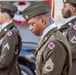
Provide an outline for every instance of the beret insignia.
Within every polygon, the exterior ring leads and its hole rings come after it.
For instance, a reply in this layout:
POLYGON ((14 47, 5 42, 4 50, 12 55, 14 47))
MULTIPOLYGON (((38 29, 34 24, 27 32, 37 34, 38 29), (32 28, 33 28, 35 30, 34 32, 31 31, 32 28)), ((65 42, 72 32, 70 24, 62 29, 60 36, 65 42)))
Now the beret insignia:
POLYGON ((25 18, 28 19, 29 18, 28 15, 25 15, 25 18))

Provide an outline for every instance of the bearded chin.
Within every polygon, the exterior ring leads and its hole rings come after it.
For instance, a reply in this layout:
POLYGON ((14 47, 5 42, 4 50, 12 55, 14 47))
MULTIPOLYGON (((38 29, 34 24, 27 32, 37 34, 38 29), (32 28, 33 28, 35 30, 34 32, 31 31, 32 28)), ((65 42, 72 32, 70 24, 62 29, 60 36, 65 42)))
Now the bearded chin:
POLYGON ((69 18, 67 16, 63 16, 63 18, 69 18))
POLYGON ((66 16, 62 16, 65 18, 67 18, 71 17, 71 13, 70 8, 68 11, 67 9, 66 16))

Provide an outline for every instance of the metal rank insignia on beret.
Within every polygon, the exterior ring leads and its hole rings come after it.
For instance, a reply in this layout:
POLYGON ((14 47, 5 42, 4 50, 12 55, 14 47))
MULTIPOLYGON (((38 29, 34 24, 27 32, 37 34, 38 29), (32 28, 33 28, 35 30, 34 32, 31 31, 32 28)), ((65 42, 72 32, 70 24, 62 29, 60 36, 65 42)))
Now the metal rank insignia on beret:
POLYGON ((25 18, 28 19, 29 18, 28 15, 25 15, 25 18))
POLYGON ((50 42, 48 45, 49 50, 50 49, 54 49, 55 47, 55 43, 54 42, 50 42))
POLYGON ((63 0, 63 2, 66 2, 66 0, 63 0))
POLYGON ((76 23, 73 27, 74 30, 76 30, 76 23))

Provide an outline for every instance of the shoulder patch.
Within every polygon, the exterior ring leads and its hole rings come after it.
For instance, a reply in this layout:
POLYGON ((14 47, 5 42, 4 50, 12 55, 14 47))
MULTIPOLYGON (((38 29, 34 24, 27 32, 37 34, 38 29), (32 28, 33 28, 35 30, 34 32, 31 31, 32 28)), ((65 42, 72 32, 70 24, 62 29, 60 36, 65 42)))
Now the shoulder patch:
POLYGON ((74 30, 76 30, 76 23, 73 27, 74 30))
POLYGON ((55 47, 55 43, 54 42, 50 42, 48 45, 49 50, 50 49, 54 49, 55 47))
POLYGON ((7 34, 7 36, 12 36, 12 32, 10 31, 8 31, 7 34))

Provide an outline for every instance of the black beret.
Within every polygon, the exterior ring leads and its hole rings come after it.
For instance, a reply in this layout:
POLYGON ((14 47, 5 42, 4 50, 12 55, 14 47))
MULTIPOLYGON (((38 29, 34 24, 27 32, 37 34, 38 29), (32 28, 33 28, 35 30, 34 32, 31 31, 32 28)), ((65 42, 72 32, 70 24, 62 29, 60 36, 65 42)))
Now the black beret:
POLYGON ((3 1, 1 1, 0 4, 0 8, 2 9, 6 9, 12 12, 13 13, 15 13, 17 11, 17 7, 13 4, 9 2, 3 1))
POLYGON ((28 20, 36 16, 47 13, 50 13, 51 9, 50 8, 50 4, 48 2, 42 1, 38 1, 40 2, 36 2, 32 4, 23 10, 23 17, 27 20, 28 20))
POLYGON ((76 0, 63 0, 64 4, 66 2, 67 3, 71 3, 76 4, 76 0))

